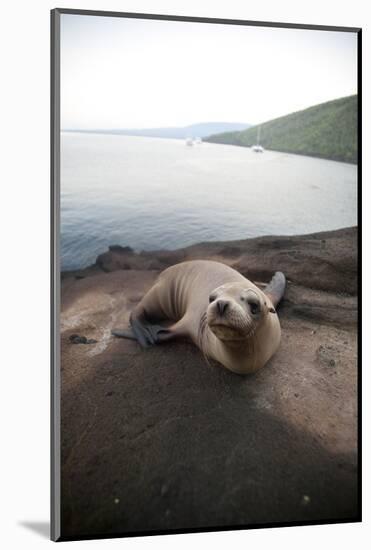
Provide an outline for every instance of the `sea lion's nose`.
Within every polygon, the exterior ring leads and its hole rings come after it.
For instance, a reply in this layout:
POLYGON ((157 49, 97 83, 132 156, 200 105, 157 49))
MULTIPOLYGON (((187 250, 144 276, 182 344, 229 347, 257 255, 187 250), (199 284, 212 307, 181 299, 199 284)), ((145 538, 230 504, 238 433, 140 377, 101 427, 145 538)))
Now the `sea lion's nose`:
POLYGON ((217 306, 218 312, 221 316, 224 314, 227 309, 228 305, 228 301, 222 300, 218 300, 217 302, 217 306))

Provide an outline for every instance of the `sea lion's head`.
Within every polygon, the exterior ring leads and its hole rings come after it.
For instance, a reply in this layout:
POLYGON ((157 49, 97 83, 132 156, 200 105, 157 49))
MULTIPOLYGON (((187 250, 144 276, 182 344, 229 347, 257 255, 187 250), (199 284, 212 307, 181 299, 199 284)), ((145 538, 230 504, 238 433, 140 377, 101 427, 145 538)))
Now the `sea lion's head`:
POLYGON ((274 314, 275 310, 267 305, 267 301, 263 293, 258 289, 252 289, 242 282, 225 284, 212 291, 209 297, 209 304, 207 310, 207 322, 210 329, 215 335, 219 339, 227 343, 236 342, 246 340, 252 337, 270 311, 274 314))

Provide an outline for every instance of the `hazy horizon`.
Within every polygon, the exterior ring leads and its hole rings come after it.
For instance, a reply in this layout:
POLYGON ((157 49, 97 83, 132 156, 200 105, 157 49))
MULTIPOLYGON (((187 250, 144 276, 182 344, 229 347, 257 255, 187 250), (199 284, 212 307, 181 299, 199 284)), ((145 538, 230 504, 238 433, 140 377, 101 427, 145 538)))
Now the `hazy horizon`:
POLYGON ((63 14, 61 18, 61 128, 66 129, 136 129, 182 127, 203 122, 234 122, 254 125, 322 103, 357 93, 357 33, 345 32, 244 26, 88 16, 63 14))
MULTIPOLYGON (((75 128, 70 128, 66 127, 61 129, 61 131, 77 131, 82 130, 86 131, 103 130, 112 130, 116 131, 123 130, 146 130, 178 128, 185 128, 189 127, 203 124, 218 123, 237 123, 235 124, 242 123, 242 121, 235 121, 237 120, 229 121, 220 121, 203 120, 199 121, 194 121, 190 123, 181 126, 171 125, 151 127, 143 127, 133 128, 123 127, 113 128, 101 127, 83 128, 79 127, 75 128)), ((249 124, 251 123, 243 121, 244 125, 245 123, 251 127, 263 124, 270 121, 275 119, 269 119, 260 121, 254 124, 249 124)), ((345 96, 337 97, 332 100, 328 100, 328 102, 335 101, 339 99, 343 99, 346 97, 350 97, 358 94, 356 93, 349 96, 345 96)), ((276 118, 287 116, 294 113, 299 111, 295 111, 283 114, 276 118)), ((299 110, 301 111, 316 105, 310 105, 299 110)))
MULTIPOLYGON (((228 123, 233 124, 245 124, 249 127, 249 122, 243 121, 245 122, 233 120, 235 121, 207 120, 203 120, 199 121, 194 121, 188 124, 183 125, 179 126, 177 125, 149 127, 131 128, 126 127, 114 128, 102 128, 104 127, 96 128, 90 128, 87 130, 97 130, 95 129, 104 130, 122 130, 120 129, 131 130, 160 129, 181 128, 185 128, 199 125, 203 125, 219 123, 222 124, 228 123)), ((60 129, 63 131, 72 130, 79 130, 83 128, 66 128, 68 127, 60 129)))

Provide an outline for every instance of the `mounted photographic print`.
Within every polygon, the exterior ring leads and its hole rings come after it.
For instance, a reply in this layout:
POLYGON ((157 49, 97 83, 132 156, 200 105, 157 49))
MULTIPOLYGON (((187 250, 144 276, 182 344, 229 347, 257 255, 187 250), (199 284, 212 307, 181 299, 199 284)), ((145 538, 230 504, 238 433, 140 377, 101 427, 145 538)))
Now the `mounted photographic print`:
POLYGON ((360 375, 358 355, 358 258, 360 198, 360 29, 170 16, 56 9, 52 13, 52 540, 63 540, 361 521, 359 419, 360 375))

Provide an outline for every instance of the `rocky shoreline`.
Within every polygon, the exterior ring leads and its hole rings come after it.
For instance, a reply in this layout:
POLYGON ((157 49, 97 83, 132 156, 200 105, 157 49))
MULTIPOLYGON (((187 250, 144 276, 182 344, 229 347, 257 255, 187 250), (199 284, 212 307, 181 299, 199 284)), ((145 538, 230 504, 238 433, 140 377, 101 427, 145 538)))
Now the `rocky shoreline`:
POLYGON ((202 243, 179 250, 135 253, 129 247, 113 246, 98 257, 95 265, 82 270, 62 273, 61 325, 62 381, 62 532, 66 536, 151 530, 167 530, 217 526, 332 519, 357 519, 357 228, 347 228, 336 231, 290 237, 265 237, 229 242, 202 243), (282 329, 282 344, 277 354, 262 371, 251 377, 239 377, 218 367, 206 364, 198 350, 189 342, 177 342, 142 351, 136 342, 111 338, 110 328, 127 325, 130 312, 163 269, 175 263, 199 258, 223 261, 260 285, 269 281, 274 271, 282 270, 288 278, 288 289, 279 310, 282 329))

